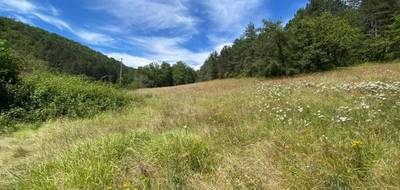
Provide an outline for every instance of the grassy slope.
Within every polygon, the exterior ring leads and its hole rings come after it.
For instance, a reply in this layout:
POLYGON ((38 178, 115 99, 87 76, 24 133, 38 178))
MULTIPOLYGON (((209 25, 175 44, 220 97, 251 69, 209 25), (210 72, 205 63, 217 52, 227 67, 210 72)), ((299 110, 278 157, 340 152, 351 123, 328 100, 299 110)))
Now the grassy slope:
POLYGON ((31 189, 96 189, 111 188, 115 189, 140 188, 163 189, 167 188, 224 189, 285 189, 289 188, 308 189, 314 188, 331 189, 347 188, 362 189, 400 189, 400 71, 400 64, 384 64, 380 65, 365 65, 329 72, 286 79, 261 80, 255 79, 235 79, 207 82, 177 87, 139 90, 131 93, 144 97, 145 102, 127 107, 124 111, 104 113, 91 119, 58 121, 49 122, 36 131, 24 130, 9 136, 0 137, 0 188, 31 189))

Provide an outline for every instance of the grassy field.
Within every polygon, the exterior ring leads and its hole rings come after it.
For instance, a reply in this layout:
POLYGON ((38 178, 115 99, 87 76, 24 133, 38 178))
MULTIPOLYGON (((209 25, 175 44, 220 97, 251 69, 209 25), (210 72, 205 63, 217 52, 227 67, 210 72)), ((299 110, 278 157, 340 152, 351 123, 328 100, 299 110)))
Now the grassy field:
POLYGON ((332 71, 289 78, 265 79, 235 79, 214 81, 175 87, 132 91, 131 95, 143 100, 127 106, 124 110, 104 113, 89 119, 50 121, 34 131, 28 125, 18 132, 0 137, 0 189, 400 189, 400 63, 373 65, 369 64, 332 71))

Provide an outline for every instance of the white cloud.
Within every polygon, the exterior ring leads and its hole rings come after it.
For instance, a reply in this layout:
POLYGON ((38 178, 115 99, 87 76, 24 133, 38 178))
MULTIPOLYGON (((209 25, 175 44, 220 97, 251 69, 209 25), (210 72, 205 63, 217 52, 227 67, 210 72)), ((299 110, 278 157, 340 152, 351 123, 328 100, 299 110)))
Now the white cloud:
POLYGON ((67 29, 71 31, 72 30, 69 24, 66 22, 56 17, 50 16, 40 13, 37 12, 32 14, 37 17, 43 21, 56 27, 61 30, 67 29))
POLYGON ((149 64, 150 63, 154 61, 155 60, 152 60, 142 57, 135 56, 124 53, 121 53, 114 52, 110 53, 107 53, 108 56, 113 58, 117 60, 121 60, 119 59, 123 58, 123 63, 128 66, 136 68, 140 66, 144 66, 149 64))
MULTIPOLYGON (((223 47, 227 45, 231 45, 233 43, 226 42, 220 43, 210 50, 206 50, 198 52, 191 51, 181 45, 189 39, 181 37, 172 38, 158 37, 130 37, 131 44, 140 48, 146 52, 145 56, 139 57, 134 56, 135 58, 141 60, 145 60, 141 63, 148 63, 156 61, 165 61, 173 64, 178 61, 183 61, 187 63, 195 69, 199 69, 211 52, 215 51, 220 52, 223 47)), ((122 55, 118 57, 123 57, 122 55)))
POLYGON ((34 11, 35 10, 35 6, 33 4, 26 0, 0 0, 0 7, 5 10, 11 11, 26 12, 34 11))
POLYGON ((0 0, 0 8, 21 15, 21 18, 39 19, 60 29, 68 31, 78 37, 83 41, 89 44, 100 45, 115 49, 106 55, 118 58, 122 56, 127 64, 134 67, 145 65, 155 60, 167 61, 171 63, 181 60, 186 62, 196 69, 198 69, 213 50, 220 51, 224 45, 232 45, 229 42, 241 32, 249 21, 258 18, 252 18, 264 0, 206 0, 200 1, 188 0, 95 0, 87 2, 91 10, 101 11, 111 17, 110 21, 106 21, 100 26, 96 28, 80 28, 70 24, 61 18, 60 11, 49 3, 40 5, 27 0, 0 0), (186 45, 189 39, 185 36, 196 35, 198 31, 203 31, 199 27, 201 23, 210 25, 211 31, 205 31, 208 38, 204 39, 209 41, 215 47, 198 51, 190 50, 186 45), (141 51, 141 56, 137 56, 125 53, 121 49, 129 44, 138 47, 141 51), (146 37, 128 37, 134 35, 146 35, 146 37), (120 42, 121 47, 113 47, 117 42, 120 42), (195 3, 197 7, 192 7, 195 3), (139 32, 134 34, 130 32, 139 32), (202 17, 207 14, 206 18, 202 17), (170 38, 165 36, 173 36, 170 38), (203 16, 196 16, 198 14, 203 16))
POLYGON ((48 9, 50 10, 51 14, 55 16, 59 16, 60 13, 59 10, 54 7, 55 6, 49 5, 49 8, 48 9))
POLYGON ((168 1, 160 0, 115 0, 111 1, 107 0, 97 0, 90 8, 107 12, 109 14, 119 19, 123 24, 128 26, 141 28, 146 29, 160 30, 165 29, 173 29, 194 30, 196 23, 196 19, 190 15, 189 9, 182 4, 180 0, 172 0, 168 1))
POLYGON ((73 31, 73 33, 83 40, 87 42, 92 44, 97 45, 105 43, 113 43, 114 41, 114 39, 104 34, 93 32, 85 30, 81 30, 77 31, 73 31))
POLYGON ((36 25, 30 20, 32 19, 28 18, 18 15, 13 15, 13 18, 17 19, 16 20, 29 25, 34 26, 36 25))
MULTIPOLYGON (((0 0, 0 8, 1 8, 7 11, 11 11, 15 13, 26 15, 31 15, 36 17, 43 21, 56 27, 61 30, 66 29, 71 30, 71 27, 64 21, 57 17, 52 16, 42 13, 42 11, 46 11, 49 10, 55 15, 59 14, 58 13, 57 9, 51 5, 50 4, 48 8, 40 7, 26 0, 0 0)), ((21 15, 20 18, 22 18, 21 15)))
POLYGON ((219 54, 220 53, 222 49, 226 46, 231 46, 234 44, 230 42, 225 42, 227 43, 223 43, 219 45, 218 44, 215 48, 215 52, 216 50, 219 54))
POLYGON ((182 44, 188 40, 182 37, 171 38, 159 37, 135 37, 131 39, 131 44, 137 46, 141 47, 147 53, 146 57, 150 57, 156 60, 165 61, 172 63, 179 61, 184 61, 191 65, 191 66, 198 69, 210 53, 210 51, 194 52, 182 47, 182 44))
POLYGON ((210 17, 220 31, 233 30, 241 30, 244 25, 250 20, 249 18, 260 5, 264 1, 260 0, 234 0, 236 1, 228 0, 217 0, 219 1, 211 0, 204 0, 203 2, 207 8, 206 12, 210 17))
POLYGON ((5 10, 10 11, 21 14, 21 15, 16 14, 14 17, 22 22, 33 25, 31 20, 26 18, 26 16, 31 17, 29 18, 36 17, 42 21, 54 26, 60 30, 67 30, 86 42, 91 44, 98 45, 104 43, 112 43, 114 40, 110 37, 104 34, 94 32, 82 29, 77 28, 73 28, 65 21, 59 18, 60 11, 50 4, 46 6, 38 6, 28 1, 24 0, 0 0, 0 8, 3 8, 5 10), (46 13, 52 14, 50 15, 46 13))

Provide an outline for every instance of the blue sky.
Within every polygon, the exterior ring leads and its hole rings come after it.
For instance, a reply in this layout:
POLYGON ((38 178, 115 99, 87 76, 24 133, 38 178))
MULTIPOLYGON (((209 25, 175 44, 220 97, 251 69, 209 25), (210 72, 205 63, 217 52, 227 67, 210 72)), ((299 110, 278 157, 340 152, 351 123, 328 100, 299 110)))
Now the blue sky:
POLYGON ((305 6, 308 0, 0 0, 0 15, 10 17, 79 42, 107 55, 118 59, 122 57, 126 65, 133 67, 142 66, 154 61, 167 61, 173 63, 181 59, 196 69, 200 67, 211 52, 220 49, 225 45, 231 44, 235 38, 239 37, 248 23, 253 22, 259 26, 262 19, 279 20, 286 22, 294 15, 297 9, 305 6))

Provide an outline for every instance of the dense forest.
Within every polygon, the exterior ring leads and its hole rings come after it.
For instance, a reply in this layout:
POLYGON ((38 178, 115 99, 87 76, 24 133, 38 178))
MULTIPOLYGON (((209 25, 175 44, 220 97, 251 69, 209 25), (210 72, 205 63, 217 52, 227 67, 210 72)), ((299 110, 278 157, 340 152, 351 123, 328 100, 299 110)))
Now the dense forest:
MULTIPOLYGON (((10 47, 24 62, 23 69, 27 71, 36 70, 48 70, 77 75, 85 75, 93 78, 99 80, 114 82, 118 80, 120 69, 120 62, 104 55, 78 43, 67 39, 55 34, 6 18, 0 16, 0 39, 6 40, 10 47)), ((128 76, 132 71, 130 67, 123 66, 123 70, 124 76, 128 76)), ((125 77, 123 82, 127 83, 131 82, 132 78, 125 77)))
POLYGON ((200 81, 242 76, 260 77, 277 76, 328 70, 334 68, 367 61, 384 61, 400 58, 400 4, 398 0, 311 0, 304 9, 299 9, 294 18, 284 26, 281 22, 275 22, 263 19, 263 26, 257 29, 253 23, 248 25, 242 37, 236 40, 233 45, 224 47, 221 52, 215 52, 211 54, 199 71, 199 79, 200 81))

